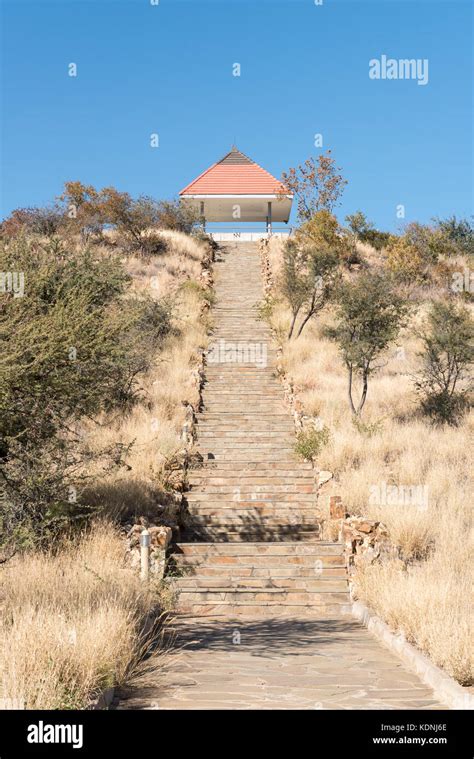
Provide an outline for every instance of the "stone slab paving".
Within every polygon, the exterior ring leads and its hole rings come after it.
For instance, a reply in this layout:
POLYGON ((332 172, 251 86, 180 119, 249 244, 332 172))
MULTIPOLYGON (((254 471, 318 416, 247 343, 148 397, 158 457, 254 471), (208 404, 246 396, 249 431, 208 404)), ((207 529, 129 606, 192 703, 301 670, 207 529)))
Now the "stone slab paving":
POLYGON ((404 709, 447 709, 434 696, 433 692, 393 654, 375 640, 363 626, 349 618, 323 619, 250 619, 218 620, 183 617, 168 627, 169 651, 159 657, 158 667, 148 683, 145 672, 139 685, 123 694, 118 709, 210 710, 365 709, 389 710, 404 709))

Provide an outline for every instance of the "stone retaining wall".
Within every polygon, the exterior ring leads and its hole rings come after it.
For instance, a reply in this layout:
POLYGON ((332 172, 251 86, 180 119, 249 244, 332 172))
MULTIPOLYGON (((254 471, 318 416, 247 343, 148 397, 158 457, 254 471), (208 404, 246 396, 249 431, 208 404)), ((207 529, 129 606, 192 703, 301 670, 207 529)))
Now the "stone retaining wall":
MULTIPOLYGON (((171 517, 160 519, 158 524, 151 523, 145 518, 137 518, 136 523, 124 525, 124 536, 126 540, 127 552, 131 566, 139 570, 140 564, 140 535, 145 526, 150 534, 150 573, 156 577, 163 578, 165 570, 167 548, 171 541, 178 538, 183 510, 183 493, 186 487, 188 469, 196 436, 195 425, 195 415, 202 405, 202 390, 204 382, 204 372, 207 350, 200 348, 196 357, 196 367, 191 371, 192 389, 192 401, 183 398, 182 403, 185 408, 185 420, 182 427, 181 435, 182 449, 178 452, 175 463, 176 475, 173 481, 172 499, 176 505, 171 517)), ((216 246, 210 240, 206 254, 202 259, 199 283, 206 291, 212 291, 214 284, 212 268, 216 246)), ((207 317, 211 308, 211 301, 206 299, 202 302, 200 317, 207 317)))

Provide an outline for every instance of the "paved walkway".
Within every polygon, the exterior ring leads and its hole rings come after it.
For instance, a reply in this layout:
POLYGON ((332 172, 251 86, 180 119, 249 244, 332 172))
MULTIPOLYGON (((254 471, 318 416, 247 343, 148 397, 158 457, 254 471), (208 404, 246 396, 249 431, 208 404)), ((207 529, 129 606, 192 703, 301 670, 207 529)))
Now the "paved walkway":
POLYGON ((442 709, 447 708, 435 699, 431 690, 424 685, 415 674, 408 671, 399 659, 381 645, 358 623, 349 619, 303 620, 294 619, 256 620, 206 620, 189 618, 169 628, 171 650, 158 658, 156 673, 147 677, 145 671, 140 686, 128 692, 118 709, 426 709, 442 709))

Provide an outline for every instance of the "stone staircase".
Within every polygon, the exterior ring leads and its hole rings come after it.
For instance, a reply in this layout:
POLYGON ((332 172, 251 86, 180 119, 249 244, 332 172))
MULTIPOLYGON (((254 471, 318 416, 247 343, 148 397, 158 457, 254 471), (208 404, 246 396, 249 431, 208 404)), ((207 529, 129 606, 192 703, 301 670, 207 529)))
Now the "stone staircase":
POLYGON ((203 410, 197 418, 198 449, 203 461, 189 473, 189 490, 186 494, 187 510, 186 529, 171 561, 175 586, 179 593, 179 611, 192 616, 315 616, 341 614, 350 604, 341 544, 321 542, 316 517, 317 488, 314 469, 310 463, 300 462, 294 452, 294 424, 284 400, 283 388, 276 374, 276 351, 268 325, 259 318, 258 309, 263 296, 258 243, 236 243, 223 250, 215 267, 217 303, 214 312, 216 327, 210 341, 215 350, 209 356, 203 393, 203 410))
POLYGON ((283 404, 283 390, 274 373, 275 355, 267 325, 258 319, 256 305, 262 296, 257 246, 237 243, 223 251, 217 266, 216 340, 266 342, 268 364, 257 366, 251 362, 207 365, 203 412, 198 418, 199 446, 203 464, 191 471, 189 479, 187 531, 169 559, 169 575, 178 592, 178 614, 165 625, 165 637, 154 669, 147 664, 140 681, 127 693, 122 692, 119 710, 317 709, 439 709, 443 707, 426 685, 357 621, 344 613, 350 605, 341 544, 320 541, 315 516, 316 486, 311 465, 299 462, 293 453, 294 431, 290 414, 283 404))

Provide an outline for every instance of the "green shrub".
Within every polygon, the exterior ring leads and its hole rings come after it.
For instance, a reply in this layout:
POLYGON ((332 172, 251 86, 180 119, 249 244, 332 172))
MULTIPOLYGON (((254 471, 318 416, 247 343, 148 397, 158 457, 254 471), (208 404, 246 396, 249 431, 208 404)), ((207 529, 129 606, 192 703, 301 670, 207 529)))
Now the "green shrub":
POLYGON ((420 334, 424 350, 418 355, 422 361, 422 367, 416 382, 416 387, 421 397, 421 407, 424 413, 437 423, 457 424, 469 406, 472 383, 471 369, 474 362, 474 321, 466 307, 451 300, 445 302, 441 301, 433 303, 425 328, 420 334))
POLYGON ((212 306, 215 304, 216 297, 213 289, 206 287, 196 280, 190 279, 182 283, 180 287, 180 291, 186 291, 194 293, 198 298, 212 306))
POLYGON ((474 225, 469 219, 457 219, 454 215, 444 220, 438 219, 435 220, 437 227, 445 237, 448 240, 454 245, 454 254, 461 254, 474 255, 474 225))
POLYGON ((327 328, 324 333, 337 343, 348 374, 348 395, 351 411, 356 417, 360 414, 367 399, 369 379, 379 368, 378 360, 391 342, 395 339, 407 313, 408 307, 406 302, 397 292, 389 277, 380 272, 363 272, 355 280, 343 282, 338 289, 337 298, 336 324, 327 328), (359 402, 354 401, 354 378, 359 376, 362 386, 359 402))
POLYGON ((320 429, 312 428, 303 430, 298 433, 295 448, 296 453, 306 460, 315 460, 325 445, 329 443, 331 437, 329 428, 324 426, 320 429))
POLYGON ((26 289, 22 297, 0 296, 0 336, 2 347, 0 362, 0 482, 4 495, 3 521, 7 523, 11 532, 31 531, 36 538, 42 538, 50 531, 87 513, 87 504, 81 502, 85 465, 94 456, 104 457, 104 466, 121 465, 123 452, 115 445, 113 450, 92 453, 81 435, 80 423, 83 418, 94 418, 101 412, 132 404, 140 394, 140 375, 148 370, 158 347, 171 328, 170 307, 167 303, 129 296, 129 278, 118 259, 94 255, 88 249, 77 252, 65 249, 57 240, 43 247, 22 237, 0 251, 0 271, 22 272, 26 289))
POLYGON ((368 243, 378 250, 386 246, 390 238, 390 234, 386 232, 382 232, 376 229, 371 221, 369 221, 363 212, 359 210, 345 218, 351 232, 359 242, 368 243))
POLYGON ((376 435, 381 433, 383 430, 383 419, 377 420, 373 422, 364 422, 360 417, 354 416, 352 418, 352 424, 359 434, 365 437, 370 438, 376 435))

